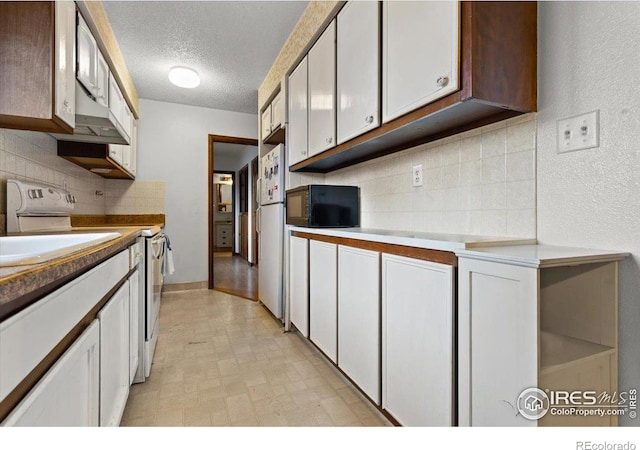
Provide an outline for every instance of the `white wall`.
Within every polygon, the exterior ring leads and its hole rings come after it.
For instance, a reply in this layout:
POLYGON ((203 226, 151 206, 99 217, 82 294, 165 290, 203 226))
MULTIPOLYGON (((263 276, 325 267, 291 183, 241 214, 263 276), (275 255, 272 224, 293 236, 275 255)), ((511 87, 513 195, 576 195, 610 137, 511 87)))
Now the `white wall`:
POLYGON ((208 279, 207 245, 208 235, 207 183, 208 179, 208 134, 248 138, 257 138, 258 126, 257 115, 233 112, 141 99, 140 103, 141 117, 138 130, 139 156, 138 176, 143 179, 159 180, 165 182, 166 231, 171 239, 176 271, 165 279, 167 283, 203 281, 208 279))
MULTIPOLYGON (((620 353, 619 364, 619 389, 640 388, 640 135, 640 88, 638 82, 640 67, 640 2, 539 2, 539 92, 537 177, 538 203, 538 237, 541 243, 599 248, 633 252, 632 256, 620 265, 619 336, 620 353), (600 109, 600 148, 564 154, 556 154, 556 120, 600 109)), ((620 422, 629 425, 640 425, 639 421, 623 417, 620 422)))

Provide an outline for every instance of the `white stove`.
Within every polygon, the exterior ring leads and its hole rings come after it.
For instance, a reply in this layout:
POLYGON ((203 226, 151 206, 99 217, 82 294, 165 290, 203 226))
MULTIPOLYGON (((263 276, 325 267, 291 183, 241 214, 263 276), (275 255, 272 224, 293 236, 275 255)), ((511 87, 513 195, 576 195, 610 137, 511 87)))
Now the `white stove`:
MULTIPOLYGON (((130 228, 121 226, 115 227, 72 227, 70 217, 76 202, 75 197, 67 190, 54 186, 41 183, 18 180, 7 180, 7 232, 12 233, 27 233, 42 234, 52 232, 89 231, 130 228)), ((162 227, 152 226, 142 231, 142 240, 140 260, 138 264, 140 290, 139 295, 140 300, 139 311, 138 368, 133 379, 134 383, 144 382, 150 373, 159 331, 159 315, 163 278, 162 269, 167 248, 165 235, 162 227)), ((119 237, 120 233, 90 233, 97 234, 114 235, 110 238, 119 237)))

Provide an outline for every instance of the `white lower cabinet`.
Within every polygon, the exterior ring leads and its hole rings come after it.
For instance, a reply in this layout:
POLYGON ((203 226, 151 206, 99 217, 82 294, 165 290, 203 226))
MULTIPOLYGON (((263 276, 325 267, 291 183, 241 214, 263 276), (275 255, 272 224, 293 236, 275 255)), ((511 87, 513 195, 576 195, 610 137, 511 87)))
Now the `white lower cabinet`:
POLYGON ((1 426, 97 426, 99 422, 99 322, 95 320, 43 377, 31 391, 3 422, 1 426))
POLYGON ((309 244, 307 239, 293 236, 290 237, 290 283, 289 287, 290 305, 290 319, 303 336, 309 337, 309 272, 308 270, 309 244))
POLYGON ((459 256, 458 350, 459 424, 465 426, 617 426, 617 415, 581 414, 581 408, 611 411, 612 404, 596 402, 581 396, 581 392, 618 393, 618 260, 627 256, 620 253, 538 245, 530 246, 461 250, 459 256), (530 392, 528 388, 537 388, 546 394, 546 398, 530 392), (575 414, 566 414, 566 406, 578 408, 575 414))
POLYGON ((311 240, 309 248, 310 316, 310 338, 313 343, 320 348, 331 361, 336 362, 338 350, 337 345, 337 245, 335 244, 311 240))
POLYGON ((369 397, 377 404, 380 404, 380 293, 379 289, 380 271, 380 257, 378 252, 339 245, 338 253, 338 365, 360 388, 369 397))
POLYGON ((130 380, 129 362, 130 354, 130 339, 129 318, 130 311, 129 298, 129 281, 126 281, 97 315, 100 323, 100 426, 115 426, 119 425, 129 392, 130 380))
POLYGON ((382 407, 404 426, 449 426, 453 424, 454 336, 453 319, 454 271, 452 266, 392 255, 382 254, 382 407))
POLYGON ((460 258, 459 263, 459 275, 460 283, 458 316, 459 326, 459 425, 471 426, 535 426, 537 422, 526 419, 514 410, 519 394, 526 388, 537 386, 538 361, 536 356, 538 341, 537 272, 528 268, 460 258))
POLYGON ((139 278, 139 268, 129 277, 129 303, 130 307, 129 322, 129 346, 130 350, 129 369, 129 384, 132 384, 139 364, 139 350, 138 352, 139 342, 140 302, 140 293, 139 289, 140 285, 139 278))

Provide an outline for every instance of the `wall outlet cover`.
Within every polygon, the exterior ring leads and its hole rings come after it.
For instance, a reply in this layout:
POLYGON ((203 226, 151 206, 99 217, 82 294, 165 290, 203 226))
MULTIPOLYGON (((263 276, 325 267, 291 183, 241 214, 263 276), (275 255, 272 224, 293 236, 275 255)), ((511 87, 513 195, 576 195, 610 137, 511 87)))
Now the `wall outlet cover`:
POLYGON ((422 165, 415 165, 417 166, 413 166, 412 175, 412 183, 414 187, 418 187, 423 185, 423 178, 422 165))

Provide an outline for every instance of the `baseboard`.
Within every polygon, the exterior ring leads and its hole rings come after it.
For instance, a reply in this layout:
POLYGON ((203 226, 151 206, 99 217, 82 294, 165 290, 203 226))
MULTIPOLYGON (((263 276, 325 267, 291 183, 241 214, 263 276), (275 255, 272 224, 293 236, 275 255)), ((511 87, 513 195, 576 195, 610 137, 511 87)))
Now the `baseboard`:
POLYGON ((167 293, 181 291, 189 290, 208 289, 208 281, 200 281, 198 282, 190 282, 167 284, 163 284, 163 292, 167 293))

